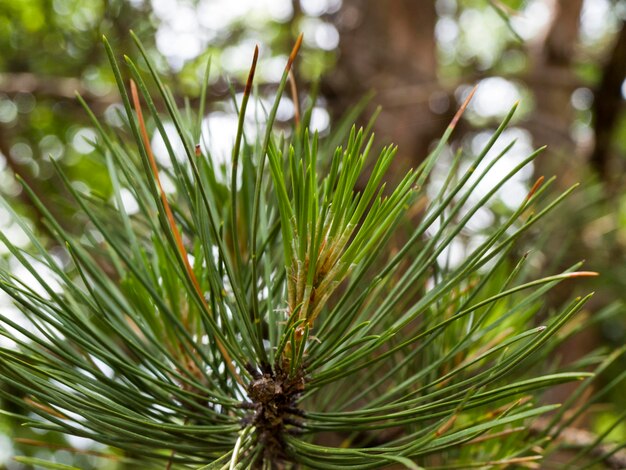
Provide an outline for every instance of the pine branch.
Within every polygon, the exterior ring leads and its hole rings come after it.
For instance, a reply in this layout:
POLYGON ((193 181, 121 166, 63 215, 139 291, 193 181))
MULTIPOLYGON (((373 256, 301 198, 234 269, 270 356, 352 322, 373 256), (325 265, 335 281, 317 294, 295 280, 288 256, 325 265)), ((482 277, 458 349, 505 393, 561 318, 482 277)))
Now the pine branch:
MULTIPOLYGON (((133 35, 166 115, 160 114, 146 79, 132 59, 125 57, 130 90, 108 41, 104 41, 126 117, 124 130, 104 128, 83 98, 79 98, 98 133, 97 152, 109 173, 114 202, 80 192, 57 165, 57 173, 91 228, 78 236, 65 229, 28 185, 23 186, 55 239, 66 248, 71 263, 61 266, 24 222, 17 219, 32 244, 26 253, 0 232, 0 240, 33 281, 25 282, 9 270, 0 270, 0 286, 24 314, 28 327, 0 314, 0 333, 15 342, 16 348, 0 347, 0 382, 12 386, 13 394, 0 387, 1 396, 20 405, 20 414, 13 416, 31 427, 85 437, 133 455, 133 466, 179 468, 378 468, 396 463, 413 469, 432 458, 446 462, 447 468, 537 464, 544 436, 525 433, 529 422, 559 408, 536 400, 540 391, 564 383, 579 382, 581 393, 593 381, 593 373, 545 368, 547 354, 567 336, 566 328, 592 295, 575 298, 558 310, 542 311, 545 293, 559 284, 597 275, 576 264, 561 273, 530 277, 525 255, 518 260, 511 249, 517 240, 555 210, 575 187, 550 199, 551 179, 538 178, 514 209, 502 216, 456 265, 447 261, 446 252, 465 239, 467 226, 542 149, 530 154, 504 174, 493 177, 492 168, 510 153, 513 142, 493 156, 495 146, 512 119, 516 104, 476 155, 457 154, 442 181, 436 180, 441 158, 474 92, 470 93, 430 154, 392 188, 385 181, 397 149, 390 145, 378 151, 369 130, 347 125, 325 138, 309 127, 314 100, 310 100, 289 132, 278 134, 274 121, 303 37, 297 39, 270 107, 252 133, 245 122, 259 50, 255 49, 242 101, 234 103, 239 115, 229 166, 220 167, 203 144, 202 122, 207 92, 203 92, 197 109, 180 109, 138 39, 133 35), (393 255, 384 256, 385 247, 403 226, 411 231, 393 255), (167 160, 156 160, 150 138, 158 134, 163 139, 167 160), (138 211, 128 214, 123 193, 133 196, 138 211), (476 199, 479 185, 491 188, 476 199), (537 327, 534 320, 539 313, 545 324, 537 327), (331 434, 341 442, 323 442, 331 434), (102 269, 104 259, 115 275, 102 269)), ((603 371, 621 352, 602 358, 597 371, 603 371)), ((43 466, 41 460, 20 457, 21 462, 43 466)), ((299 96, 291 78, 292 97, 299 96)), ((208 86, 209 64, 202 85, 208 86)))

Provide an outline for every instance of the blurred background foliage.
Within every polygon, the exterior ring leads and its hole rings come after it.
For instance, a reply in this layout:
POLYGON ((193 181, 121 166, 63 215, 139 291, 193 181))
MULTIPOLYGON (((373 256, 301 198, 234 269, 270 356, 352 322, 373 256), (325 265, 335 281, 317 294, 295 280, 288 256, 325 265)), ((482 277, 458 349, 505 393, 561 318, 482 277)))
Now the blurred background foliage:
MULTIPOLYGON (((548 270, 587 258, 586 269, 602 272, 594 288, 598 291, 588 316, 612 304, 621 314, 598 322, 595 329, 574 337, 561 353, 563 360, 572 360, 599 348, 611 348, 626 343, 626 320, 620 305, 626 295, 626 182, 623 175, 626 164, 626 1, 617 0, 195 0, 0 0, 0 190, 30 221, 45 238, 46 228, 14 177, 17 173, 30 184, 64 225, 74 231, 84 230, 66 199, 50 160, 60 163, 76 185, 91 192, 111 196, 106 170, 93 158, 95 131, 73 95, 78 90, 98 116, 114 127, 119 125, 119 99, 100 38, 106 34, 117 53, 137 56, 128 30, 136 31, 178 97, 188 96, 192 105, 197 101, 207 58, 211 56, 212 70, 208 95, 211 104, 203 123, 211 153, 226 164, 236 128, 236 116, 230 93, 239 97, 255 43, 261 47, 256 89, 258 114, 263 114, 263 104, 269 101, 296 34, 304 32, 304 48, 295 71, 300 100, 312 89, 318 92, 312 121, 322 132, 337 124, 348 111, 361 102, 366 120, 378 105, 384 107, 375 127, 380 143, 392 141, 400 145, 397 174, 418 163, 445 128, 474 83, 480 85, 442 166, 461 145, 469 153, 480 146, 514 101, 522 101, 518 115, 502 142, 517 139, 513 154, 494 171, 506 172, 538 145, 550 145, 532 169, 509 183, 494 205, 484 210, 470 225, 466 245, 451 246, 446 261, 455 263, 495 220, 520 202, 538 175, 557 175, 561 188, 582 180, 584 188, 525 245, 533 251, 537 270, 548 270), (365 104, 361 98, 374 90, 374 96, 365 104)), ((16 428, 10 417, 0 419, 0 466, 23 468, 11 460, 13 455, 26 454, 86 468, 118 468, 96 456, 97 447, 80 439, 38 435, 16 428), (49 447, 37 447, 15 438, 49 441, 49 447)), ((612 404, 598 409, 578 425, 601 434, 614 411, 626 407, 626 385, 614 388, 612 404)), ((5 210, 0 208, 0 229, 16 244, 27 245, 27 239, 5 210)), ((279 108, 278 121, 292 122, 297 107, 287 97, 279 108)), ((623 357, 604 379, 609 382, 626 368, 623 357)), ((626 439, 626 424, 611 431, 615 437, 626 439)), ((550 300, 556 306, 572 293, 557 293, 550 300)), ((164 145, 156 136, 152 144, 158 156, 164 145)), ((11 309, 7 299, 1 297, 0 308, 11 309)), ((568 390, 560 390, 551 399, 560 400, 568 390)), ((6 252, 4 262, 12 263, 6 252)))

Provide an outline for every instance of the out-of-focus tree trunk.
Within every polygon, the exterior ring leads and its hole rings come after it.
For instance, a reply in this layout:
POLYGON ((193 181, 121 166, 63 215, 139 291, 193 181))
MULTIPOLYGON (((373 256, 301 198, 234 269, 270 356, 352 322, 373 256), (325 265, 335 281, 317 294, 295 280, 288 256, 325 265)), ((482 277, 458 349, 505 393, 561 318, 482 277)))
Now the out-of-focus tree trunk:
POLYGON ((594 149, 590 157, 590 163, 605 181, 611 181, 614 173, 619 174, 615 159, 611 158, 611 144, 615 127, 623 101, 621 94, 621 87, 626 75, 626 22, 622 21, 620 30, 610 55, 603 68, 602 78, 596 89, 593 109, 594 113, 594 130, 595 140, 594 149))
POLYGON ((548 153, 535 162, 539 165, 538 172, 549 174, 556 172, 561 176, 560 183, 564 186, 569 186, 582 169, 582 154, 576 159, 571 158, 576 154, 576 146, 571 137, 571 126, 574 119, 574 110, 571 104, 571 95, 578 85, 572 66, 576 46, 579 42, 580 17, 583 0, 558 0, 554 6, 555 10, 552 22, 544 42, 535 50, 533 55, 534 65, 529 82, 535 96, 535 111, 526 126, 532 132, 535 142, 541 145, 548 145, 548 153), (567 161, 558 157, 568 155, 567 161))
POLYGON ((432 91, 437 90, 437 76, 436 43, 434 33, 437 17, 433 1, 421 2, 410 0, 344 0, 343 7, 334 20, 340 33, 340 55, 336 69, 326 82, 324 91, 334 115, 341 116, 368 92, 373 90, 376 94, 366 114, 370 114, 377 105, 383 106, 375 128, 379 141, 387 142, 391 141, 399 146, 401 166, 412 166, 426 156, 430 144, 445 128, 446 120, 433 113, 429 106, 432 91))

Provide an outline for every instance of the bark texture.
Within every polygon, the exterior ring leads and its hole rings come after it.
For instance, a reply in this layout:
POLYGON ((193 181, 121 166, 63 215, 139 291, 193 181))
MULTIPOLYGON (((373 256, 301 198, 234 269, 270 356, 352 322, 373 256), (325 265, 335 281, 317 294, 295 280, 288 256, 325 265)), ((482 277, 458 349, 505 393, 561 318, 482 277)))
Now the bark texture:
POLYGON ((325 84, 325 94, 335 115, 340 116, 367 93, 373 90, 376 94, 365 115, 371 115, 376 106, 381 105, 382 111, 375 128, 379 142, 393 142, 399 146, 400 156, 397 160, 410 167, 425 157, 432 140, 439 136, 446 125, 446 120, 431 111, 429 104, 434 99, 447 100, 438 93, 436 47, 434 32, 437 19, 434 2, 418 2, 411 0, 345 0, 343 8, 334 19, 341 36, 339 56, 336 69, 325 84))

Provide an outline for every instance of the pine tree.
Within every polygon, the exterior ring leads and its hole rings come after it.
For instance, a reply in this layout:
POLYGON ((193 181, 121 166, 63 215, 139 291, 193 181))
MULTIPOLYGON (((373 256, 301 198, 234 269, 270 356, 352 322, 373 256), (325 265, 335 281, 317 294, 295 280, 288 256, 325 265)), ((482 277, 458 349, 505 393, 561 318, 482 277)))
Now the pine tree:
MULTIPOLYGON (((2 242, 37 281, 31 286, 3 269, 0 285, 28 319, 28 327, 4 315, 0 332, 18 345, 0 349, 1 396, 25 411, 16 417, 30 427, 90 438, 124 453, 115 457, 129 468, 321 468, 502 468, 513 465, 534 469, 571 418, 565 414, 591 385, 595 375, 580 371, 584 365, 605 368, 624 351, 596 356, 577 368, 551 370, 548 355, 570 334, 564 329, 590 297, 576 298, 559 310, 544 309, 545 292, 568 279, 596 275, 574 266, 564 272, 528 281, 527 255, 515 260, 515 241, 559 205, 574 188, 551 198, 550 182, 540 178, 517 207, 455 267, 440 260, 473 215, 487 204, 504 184, 540 153, 536 151, 494 184, 491 191, 476 204, 469 197, 497 160, 505 158, 513 143, 492 160, 486 158, 515 113, 514 106, 466 171, 458 172, 460 158, 470 158, 459 151, 436 197, 425 196, 431 172, 471 97, 466 101, 430 155, 391 189, 384 184, 397 149, 390 145, 377 152, 371 131, 343 123, 326 137, 309 128, 314 99, 291 130, 276 130, 276 113, 300 44, 300 37, 289 58, 272 105, 252 136, 244 127, 258 54, 256 50, 239 110, 238 128, 228 169, 218 166, 201 144, 209 65, 199 111, 180 110, 140 43, 136 41, 149 72, 150 84, 132 60, 126 57, 127 82, 106 39, 105 43, 124 105, 124 131, 104 127, 81 99, 99 134, 94 145, 110 176, 114 200, 78 191, 57 167, 83 217, 84 229, 73 234, 59 224, 27 185, 23 186, 45 217, 46 226, 72 262, 61 266, 24 220, 14 215, 32 242, 28 250, 17 248, 1 233, 2 242), (580 387, 564 407, 540 402, 540 393, 553 385, 579 380, 580 387), (168 151, 169 164, 158 164, 151 148, 151 135, 160 134, 168 151), (168 113, 161 117, 147 87, 155 86, 168 113), (398 232, 410 225, 410 232, 398 250, 388 248, 398 232), (129 214, 121 195, 131 192, 140 210, 129 214), (176 140, 166 133, 164 118, 175 124, 176 140), (541 416, 545 424, 533 426, 541 416)), ((18 457, 21 462, 59 468, 33 458, 18 457)))

